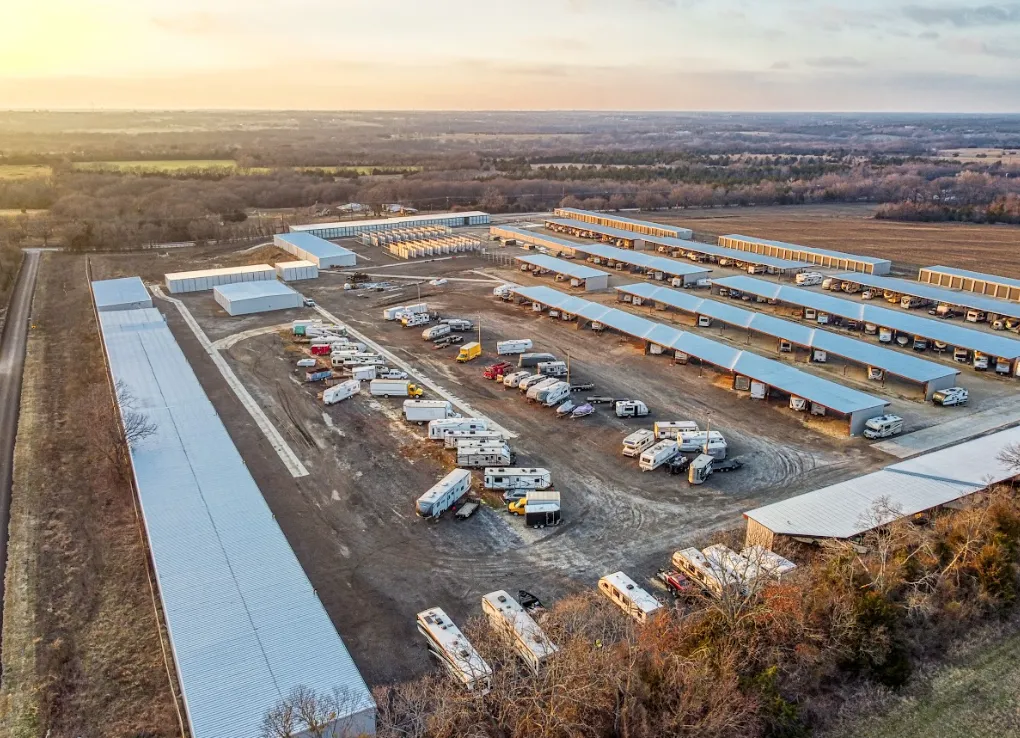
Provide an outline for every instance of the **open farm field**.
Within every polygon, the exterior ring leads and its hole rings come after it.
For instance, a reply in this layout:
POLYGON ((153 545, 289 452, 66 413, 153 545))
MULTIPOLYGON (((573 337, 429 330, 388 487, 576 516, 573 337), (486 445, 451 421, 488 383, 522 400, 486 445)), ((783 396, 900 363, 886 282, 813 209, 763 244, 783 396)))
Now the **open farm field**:
POLYGON ((358 165, 354 166, 307 166, 295 167, 296 171, 309 172, 325 172, 339 175, 356 173, 361 176, 367 176, 375 174, 380 171, 384 171, 388 173, 396 172, 407 173, 414 173, 422 170, 422 166, 386 165, 358 165))
POLYGON ((172 172, 195 169, 215 169, 234 170, 239 168, 234 160, 156 160, 154 161, 110 161, 88 162, 75 162, 72 167, 77 170, 88 171, 127 171, 150 172, 172 172))
POLYGON ((938 152, 937 158, 950 158, 958 162, 992 164, 998 162, 1005 164, 1020 164, 1020 149, 973 148, 944 149, 938 152))
POLYGON ((32 164, 22 165, 4 164, 0 166, 0 181, 15 181, 50 177, 52 174, 51 166, 32 164))
POLYGON ((816 206, 698 209, 665 213, 641 213, 630 216, 693 228, 698 237, 738 234, 891 259, 896 273, 915 278, 919 267, 938 264, 1020 278, 1020 265, 1015 258, 1020 245, 1020 228, 1014 226, 953 223, 917 223, 874 219, 875 206, 869 205, 820 205, 816 206))

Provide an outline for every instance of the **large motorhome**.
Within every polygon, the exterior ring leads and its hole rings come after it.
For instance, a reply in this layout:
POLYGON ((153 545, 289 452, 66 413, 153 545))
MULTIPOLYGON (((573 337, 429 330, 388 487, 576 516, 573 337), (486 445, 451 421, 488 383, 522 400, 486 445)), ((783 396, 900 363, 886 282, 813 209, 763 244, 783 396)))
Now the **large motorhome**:
POLYGON ((416 505, 416 513, 420 516, 426 518, 437 518, 465 495, 471 486, 471 474, 469 470, 457 468, 453 470, 418 499, 416 505))
POLYGON ((558 648, 551 642, 527 611, 512 597, 506 591, 498 590, 482 597, 482 609, 494 630, 500 634, 510 642, 520 656, 533 671, 538 672, 545 660, 557 652, 558 648))
POLYGON ((654 617, 663 610, 662 605, 649 593, 640 587, 626 574, 621 571, 603 577, 598 581, 598 589, 626 613, 640 623, 644 624, 654 617))
POLYGON ((449 673, 468 690, 483 695, 491 690, 492 669, 441 608, 432 608, 418 613, 416 620, 418 630, 427 640, 430 653, 440 660, 449 673))
POLYGON ((634 432, 625 437, 623 441, 622 455, 630 457, 639 456, 642 452, 654 444, 656 440, 656 436, 653 432, 646 429, 642 429, 634 432))
POLYGON ((539 468, 488 467, 484 469, 483 482, 486 489, 502 490, 521 489, 546 489, 551 486, 551 474, 547 469, 539 468))

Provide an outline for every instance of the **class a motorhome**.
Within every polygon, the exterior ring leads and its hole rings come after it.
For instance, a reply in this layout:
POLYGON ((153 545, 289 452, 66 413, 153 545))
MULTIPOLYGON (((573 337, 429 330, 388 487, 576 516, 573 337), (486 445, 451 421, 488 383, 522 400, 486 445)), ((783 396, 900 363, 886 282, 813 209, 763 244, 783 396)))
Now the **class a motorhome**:
POLYGON ((678 439, 680 432, 694 432, 699 430, 697 423, 693 421, 661 421, 653 423, 653 431, 657 440, 668 439, 678 439))
POLYGON ((483 482, 485 488, 495 490, 540 489, 548 489, 551 485, 551 474, 547 469, 539 468, 490 467, 484 469, 483 482))
POLYGON ((430 653, 440 660, 449 673, 469 691, 484 695, 491 690, 492 669, 441 608, 432 608, 418 613, 416 619, 417 628, 427 641, 430 653))
POLYGON ((641 453, 656 443, 656 434, 646 429, 642 429, 630 434, 624 438, 622 453, 624 456, 631 457, 640 456, 641 453))
POLYGON ((484 468, 496 465, 505 465, 512 464, 517 456, 504 441, 498 441, 494 443, 484 443, 476 446, 464 444, 464 446, 458 445, 457 450, 457 464, 462 467, 479 468, 484 468))
POLYGON ((598 589, 629 616, 641 624, 646 623, 663 611, 662 605, 649 593, 640 587, 628 576, 624 572, 620 571, 603 577, 598 581, 598 589))
POLYGON ((502 433, 492 430, 454 430, 444 433, 442 439, 444 442, 444 447, 450 449, 457 449, 460 442, 472 442, 478 445, 484 442, 496 443, 503 440, 502 433))
POLYGON ((466 418, 446 418, 433 420, 428 423, 428 437, 433 440, 443 440, 445 436, 456 431, 488 431, 488 420, 484 418, 476 418, 468 417, 466 418))
POLYGON ((457 468, 453 470, 421 496, 416 503, 416 515, 425 518, 437 518, 463 497, 469 490, 471 486, 471 473, 466 469, 457 468))
POLYGON ((528 612, 512 597, 506 591, 500 590, 488 594, 482 597, 482 609, 488 620, 491 627, 511 644, 520 657, 535 673, 539 672, 544 663, 559 650, 549 639, 528 612))
POLYGON ((676 440, 668 439, 659 442, 642 452, 639 458, 639 468, 643 471, 653 471, 679 454, 679 448, 676 440))

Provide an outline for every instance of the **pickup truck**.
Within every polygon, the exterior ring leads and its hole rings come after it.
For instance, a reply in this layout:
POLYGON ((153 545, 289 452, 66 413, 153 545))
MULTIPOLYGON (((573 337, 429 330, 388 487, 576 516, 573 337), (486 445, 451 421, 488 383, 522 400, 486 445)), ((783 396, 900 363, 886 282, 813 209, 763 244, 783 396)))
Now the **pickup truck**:
POLYGON ((676 598, 687 597, 698 593, 699 589, 692 584, 688 579, 678 572, 671 570, 660 569, 656 574, 656 578, 660 580, 666 587, 669 592, 676 598))

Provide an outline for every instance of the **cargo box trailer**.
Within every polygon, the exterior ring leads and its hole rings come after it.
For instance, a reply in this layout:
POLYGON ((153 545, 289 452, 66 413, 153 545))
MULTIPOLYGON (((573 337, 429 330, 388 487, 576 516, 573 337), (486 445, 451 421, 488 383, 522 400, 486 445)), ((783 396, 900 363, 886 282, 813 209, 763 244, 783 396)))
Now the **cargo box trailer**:
POLYGON ((557 525, 561 522, 561 509, 560 492, 551 490, 529 490, 526 495, 524 506, 525 525, 529 527, 540 528, 557 525))
POLYGON ((407 421, 422 424, 433 420, 452 417, 456 417, 451 402, 443 400, 405 400, 403 404, 403 412, 407 421))
POLYGON ((471 473, 466 469, 459 468, 453 470, 421 496, 416 502, 416 513, 420 516, 426 518, 437 518, 456 503, 471 489, 471 473))
POLYGON ((488 620, 491 627, 509 643, 533 672, 538 673, 545 661, 556 653, 558 649, 548 638, 524 607, 506 592, 502 590, 486 594, 482 599, 482 609, 488 620))
POLYGON ((539 363, 556 361, 556 357, 548 353, 525 353, 520 356, 518 363, 519 368, 528 368, 537 367, 539 363))
POLYGON ((504 355, 523 354, 531 349, 533 345, 532 339, 514 339, 498 342, 496 345, 498 355, 504 355))
POLYGON ((453 678, 471 692, 480 695, 488 694, 491 689, 492 669, 459 630, 442 609, 437 607, 417 613, 416 622, 419 631, 426 639, 430 653, 440 661, 453 678))
POLYGON ((499 441, 492 445, 466 446, 457 446, 457 464, 462 467, 479 468, 485 468, 494 465, 509 465, 515 461, 516 455, 505 442, 499 441))
POLYGON ((390 321, 399 320, 404 313, 406 308, 403 306, 395 306, 384 309, 382 313, 384 320, 390 321))
POLYGON ((447 435, 456 431, 488 431, 488 420, 484 418, 469 418, 447 418, 430 421, 428 425, 428 435, 431 440, 443 440, 447 435))
POLYGON ((598 583, 598 589, 629 616, 643 624, 654 618, 663 611, 662 605, 649 593, 640 587, 628 576, 621 571, 602 577, 598 583))
POLYGON ((651 447, 656 442, 656 436, 653 432, 646 429, 642 429, 634 432, 624 438, 622 452, 623 456, 632 457, 639 456, 643 451, 651 447))
POLYGON ((326 389, 323 393, 323 402, 327 405, 335 404, 360 392, 360 381, 356 379, 352 379, 340 383, 326 389))
POLYGON ((659 442, 642 452, 639 458, 639 468, 643 471, 651 471, 656 469, 663 464, 669 461, 679 453, 679 447, 676 440, 666 439, 659 442))
POLYGON ((499 431, 487 430, 453 430, 443 435, 444 447, 450 449, 457 449, 461 442, 479 445, 486 443, 495 444, 504 440, 502 435, 499 431))
POLYGON ((662 421, 654 423, 653 430, 656 440, 671 439, 678 440, 680 432, 695 432, 699 430, 697 423, 693 421, 662 421))
POLYGON ((551 485, 551 474, 547 469, 539 468, 490 467, 484 469, 483 482, 486 489, 503 490, 517 490, 548 489, 551 485))

